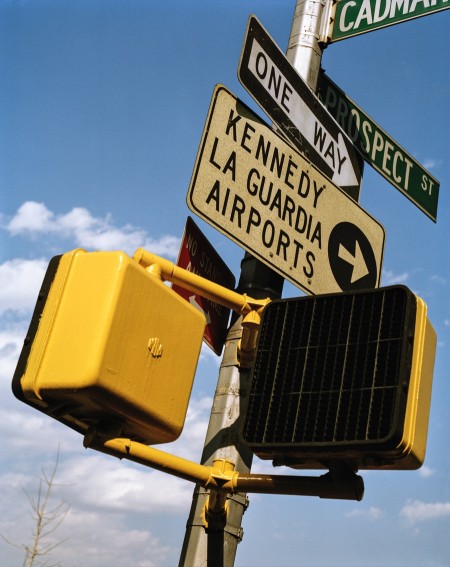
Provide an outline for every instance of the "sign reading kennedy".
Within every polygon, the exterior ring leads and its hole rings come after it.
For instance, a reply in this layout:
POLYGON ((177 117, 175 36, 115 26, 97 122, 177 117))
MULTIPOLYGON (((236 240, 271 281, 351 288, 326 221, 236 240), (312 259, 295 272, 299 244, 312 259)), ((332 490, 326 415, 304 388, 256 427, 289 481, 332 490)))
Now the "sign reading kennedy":
POLYGON ((450 8, 450 0, 340 0, 335 3, 328 32, 331 41, 335 41, 405 21, 450 8))
POLYGON ((195 213, 297 286, 311 294, 328 293, 364 288, 373 288, 379 286, 384 243, 384 230, 381 225, 282 138, 261 121, 253 112, 222 86, 218 85, 214 92, 187 197, 188 206, 195 213))

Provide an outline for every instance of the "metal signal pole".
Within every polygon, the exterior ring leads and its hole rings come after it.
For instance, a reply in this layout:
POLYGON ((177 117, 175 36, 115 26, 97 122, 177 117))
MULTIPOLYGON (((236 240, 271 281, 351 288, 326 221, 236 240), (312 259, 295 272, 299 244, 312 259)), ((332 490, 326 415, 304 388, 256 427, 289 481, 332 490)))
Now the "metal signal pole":
MULTIPOLYGON (((249 449, 239 442, 239 430, 249 384, 249 369, 238 366, 237 349, 242 332, 241 317, 232 324, 227 337, 202 456, 201 463, 207 465, 220 462, 224 467, 244 473, 250 472, 253 456, 249 449)), ((249 503, 246 494, 237 494, 228 497, 223 515, 224 505, 216 508, 222 512, 214 515, 214 499, 219 497, 198 485, 194 491, 192 504, 179 563, 179 567, 233 567, 238 543, 242 538, 242 517, 249 503)), ((312 90, 316 90, 322 52, 319 42, 324 7, 332 0, 297 0, 287 53, 287 57, 312 90)), ((270 298, 275 299, 281 297, 284 279, 251 255, 246 253, 242 261, 238 292, 247 293, 256 299, 270 298)))
MULTIPOLYGON (((245 393, 248 387, 249 371, 238 366, 237 347, 242 334, 241 317, 234 322, 229 331, 226 342, 203 452, 201 460, 201 464, 212 465, 216 460, 228 463, 234 470, 245 473, 250 472, 253 454, 239 442, 239 429, 242 404, 245 402, 245 393)), ((198 485, 194 491, 193 500, 179 565, 186 567, 202 566, 233 567, 238 542, 242 539, 241 521, 248 503, 245 493, 227 497, 226 516, 206 517, 207 503, 212 494, 198 485)), ((283 278, 246 253, 241 265, 241 273, 238 289, 240 293, 251 293, 256 299, 268 297, 275 298, 282 295, 283 278)))

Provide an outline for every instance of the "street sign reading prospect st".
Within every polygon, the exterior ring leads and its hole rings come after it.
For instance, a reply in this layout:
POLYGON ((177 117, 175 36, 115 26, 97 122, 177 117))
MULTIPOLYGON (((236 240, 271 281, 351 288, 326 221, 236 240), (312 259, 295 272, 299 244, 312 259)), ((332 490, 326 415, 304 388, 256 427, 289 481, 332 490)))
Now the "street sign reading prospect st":
MULTIPOLYGON (((188 216, 178 257, 177 266, 221 285, 229 289, 234 289, 235 283, 235 277, 209 241, 192 219, 188 216)), ((190 291, 174 283, 171 288, 204 314, 206 321, 204 340, 217 355, 221 354, 226 337, 230 313, 229 309, 190 291)))
POLYGON ((339 0, 333 4, 330 21, 326 37, 333 42, 419 17, 450 8, 450 0, 339 0))
POLYGON ((352 101, 323 71, 319 76, 318 94, 319 98, 354 143, 364 159, 418 207, 430 218, 436 222, 440 183, 423 167, 352 101))
POLYGON ((358 289, 379 287, 385 236, 384 228, 352 199, 331 181, 223 86, 217 85, 214 91, 187 196, 188 207, 196 214, 291 282, 310 294, 330 293, 358 289))
POLYGON ((357 200, 359 195, 363 165, 363 160, 337 122, 322 106, 315 95, 295 69, 255 16, 251 16, 248 22, 247 31, 239 65, 238 74, 240 81, 268 115, 281 129, 284 135, 326 175, 336 184, 357 200))

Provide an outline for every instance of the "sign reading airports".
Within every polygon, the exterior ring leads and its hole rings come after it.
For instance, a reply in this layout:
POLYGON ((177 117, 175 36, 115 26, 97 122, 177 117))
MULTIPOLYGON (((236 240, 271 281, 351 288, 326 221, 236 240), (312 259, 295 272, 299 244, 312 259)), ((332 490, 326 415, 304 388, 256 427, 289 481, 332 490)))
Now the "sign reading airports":
POLYGON ((336 41, 419 17, 450 8, 450 0, 339 0, 334 3, 327 35, 330 41, 336 41))
POLYGON ((358 289, 378 287, 380 280, 385 234, 383 227, 344 192, 335 185, 286 141, 263 122, 245 105, 219 84, 214 91, 187 196, 187 203, 191 210, 288 280, 310 294, 330 293, 358 289))
POLYGON ((249 20, 238 72, 240 81, 268 115, 281 129, 284 135, 326 175, 336 184, 357 200, 362 177, 363 161, 351 142, 334 119, 323 107, 314 94, 256 18, 252 15, 249 20))
MULTIPOLYGON (((180 267, 230 289, 234 289, 235 283, 235 277, 195 223, 192 218, 188 217, 179 253, 177 264, 180 267)), ((230 313, 229 309, 214 302, 191 292, 173 283, 172 289, 198 309, 205 315, 206 321, 204 340, 217 355, 221 354, 226 337, 230 313)))
POLYGON ((353 142, 365 160, 434 221, 436 220, 440 183, 410 155, 385 132, 328 78, 325 73, 321 73, 319 80, 319 87, 318 96, 327 109, 333 116, 353 142))

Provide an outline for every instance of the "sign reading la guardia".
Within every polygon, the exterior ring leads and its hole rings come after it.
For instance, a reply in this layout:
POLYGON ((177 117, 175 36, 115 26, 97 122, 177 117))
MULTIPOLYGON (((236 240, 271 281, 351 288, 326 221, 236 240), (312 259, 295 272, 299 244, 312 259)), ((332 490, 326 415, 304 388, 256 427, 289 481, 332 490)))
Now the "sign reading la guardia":
POLYGON ((297 286, 312 294, 337 292, 350 289, 378 287, 380 278, 384 241, 384 230, 382 226, 292 147, 265 124, 247 107, 222 86, 218 85, 214 92, 187 197, 188 206, 195 213, 297 286))

